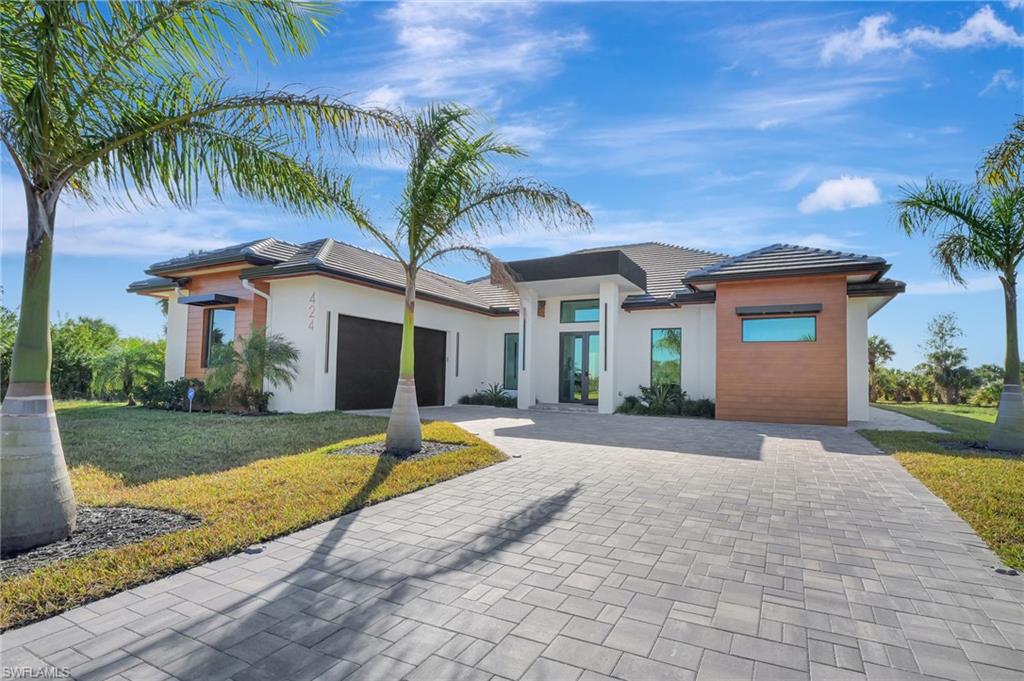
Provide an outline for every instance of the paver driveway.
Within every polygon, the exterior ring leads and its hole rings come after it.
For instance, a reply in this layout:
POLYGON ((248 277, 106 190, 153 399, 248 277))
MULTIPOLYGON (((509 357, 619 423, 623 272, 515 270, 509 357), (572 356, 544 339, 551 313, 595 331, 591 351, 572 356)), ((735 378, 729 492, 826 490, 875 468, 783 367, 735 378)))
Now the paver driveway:
POLYGON ((426 415, 460 422, 519 458, 270 542, 257 553, 235 555, 4 635, 4 666, 68 666, 79 678, 181 679, 363 679, 429 681, 452 679, 638 680, 675 679, 1019 678, 1024 666, 1024 578, 995 575, 997 561, 963 522, 893 461, 848 429, 461 408, 427 411, 426 415))

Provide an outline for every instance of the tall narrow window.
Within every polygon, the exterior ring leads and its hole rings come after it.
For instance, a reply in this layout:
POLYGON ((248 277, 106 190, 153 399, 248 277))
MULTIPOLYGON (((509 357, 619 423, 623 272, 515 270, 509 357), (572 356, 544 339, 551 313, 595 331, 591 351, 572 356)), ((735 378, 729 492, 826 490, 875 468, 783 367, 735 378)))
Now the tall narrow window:
POLYGON ((505 333, 504 339, 503 387, 507 390, 517 390, 518 380, 518 363, 519 333, 505 333))
POLYGON ((680 385, 681 379, 681 328, 656 328, 651 330, 651 341, 650 356, 651 372, 650 376, 651 386, 662 384, 669 385, 680 385))
POLYGON ((235 333, 235 307, 226 307, 224 308, 213 308, 206 311, 205 325, 206 331, 204 340, 203 359, 202 366, 208 367, 218 348, 229 345, 234 339, 235 333))

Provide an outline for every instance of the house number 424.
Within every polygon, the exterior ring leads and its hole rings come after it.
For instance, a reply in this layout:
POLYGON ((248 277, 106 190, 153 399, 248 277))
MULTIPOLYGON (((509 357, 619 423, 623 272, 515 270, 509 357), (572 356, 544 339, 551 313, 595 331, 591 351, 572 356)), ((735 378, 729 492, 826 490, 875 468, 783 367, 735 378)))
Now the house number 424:
POLYGON ((316 314, 316 293, 314 292, 309 296, 308 313, 308 329, 313 331, 316 314))

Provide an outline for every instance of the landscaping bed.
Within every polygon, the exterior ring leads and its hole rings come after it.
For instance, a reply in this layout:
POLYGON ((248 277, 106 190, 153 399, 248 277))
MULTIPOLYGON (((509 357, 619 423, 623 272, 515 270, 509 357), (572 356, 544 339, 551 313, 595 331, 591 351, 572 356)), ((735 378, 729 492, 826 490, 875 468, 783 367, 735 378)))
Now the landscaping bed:
POLYGON ((127 506, 157 509, 201 519, 201 525, 58 562, 0 581, 0 630, 25 624, 214 559, 235 553, 249 546, 343 514, 505 460, 503 453, 450 423, 435 422, 424 425, 424 439, 458 445, 459 449, 423 459, 401 460, 385 456, 338 456, 330 454, 349 445, 364 445, 382 441, 385 419, 332 413, 281 416, 256 419, 219 415, 192 415, 132 408, 77 403, 57 405, 73 488, 81 506, 127 506))
MULTIPOLYGON (((399 457, 403 460, 421 460, 463 449, 465 445, 459 444, 424 440, 420 451, 399 457)), ((333 455, 387 456, 386 447, 384 441, 377 441, 347 447, 330 452, 333 455)))
POLYGON ((190 528, 201 523, 198 518, 165 511, 128 507, 94 507, 78 506, 75 531, 66 539, 16 554, 0 561, 0 579, 27 573, 58 561, 83 556, 102 549, 109 549, 146 540, 153 537, 190 528))
POLYGON ((991 424, 995 422, 996 408, 958 405, 915 404, 887 405, 878 406, 927 421, 946 429, 950 433, 930 433, 863 430, 862 434, 881 449, 894 456, 902 465, 971 525, 1007 565, 1018 570, 1024 568, 1024 457, 1010 453, 976 448, 975 444, 986 442, 991 424))

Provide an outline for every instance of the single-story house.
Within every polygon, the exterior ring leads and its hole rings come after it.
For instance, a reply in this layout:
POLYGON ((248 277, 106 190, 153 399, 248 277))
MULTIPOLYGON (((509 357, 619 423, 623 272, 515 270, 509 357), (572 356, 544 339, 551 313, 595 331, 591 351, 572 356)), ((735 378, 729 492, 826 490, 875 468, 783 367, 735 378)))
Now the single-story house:
MULTIPOLYGON (((425 270, 417 282, 416 380, 420 405, 448 405, 486 385, 498 383, 515 395, 519 408, 561 402, 590 404, 609 414, 628 396, 655 382, 676 382, 690 397, 714 399, 719 419, 844 425, 850 420, 868 420, 867 319, 906 287, 884 276, 890 266, 883 258, 780 244, 732 257, 663 243, 639 243, 575 251, 565 255, 508 262, 516 280, 515 291, 494 285, 489 276, 465 282, 425 270)), ((300 244, 269 238, 155 263, 146 272, 154 277, 130 284, 129 292, 168 299, 166 378, 204 377, 212 348, 262 326, 291 340, 300 351, 300 370, 292 389, 277 385, 270 407, 287 412, 389 407, 397 379, 404 282, 402 267, 390 258, 328 238, 300 244)))

